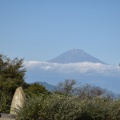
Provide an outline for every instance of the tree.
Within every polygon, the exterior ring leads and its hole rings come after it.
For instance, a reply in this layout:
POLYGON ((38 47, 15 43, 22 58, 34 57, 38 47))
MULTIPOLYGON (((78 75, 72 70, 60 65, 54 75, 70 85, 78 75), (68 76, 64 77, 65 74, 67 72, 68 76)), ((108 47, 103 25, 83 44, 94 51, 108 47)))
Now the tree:
POLYGON ((100 97, 106 99, 106 100, 110 100, 115 99, 115 98, 114 94, 106 90, 101 88, 101 87, 96 86, 92 86, 88 84, 81 86, 77 86, 76 88, 75 84, 76 86, 76 81, 74 80, 70 80, 66 79, 64 82, 60 82, 58 85, 57 91, 56 89, 55 92, 56 93, 70 95, 76 95, 81 99, 83 100, 87 98, 88 99, 92 99, 96 97, 100 97))
POLYGON ((87 98, 88 99, 93 99, 97 97, 104 98, 106 100, 112 100, 117 98, 117 96, 113 93, 109 91, 107 91, 107 90, 102 88, 98 86, 92 86, 88 84, 87 84, 83 86, 80 86, 76 88, 75 88, 74 92, 75 90, 75 95, 77 95, 81 100, 82 98, 82 100, 87 98))
POLYGON ((20 86, 24 87, 23 88, 27 86, 27 85, 24 80, 24 76, 26 71, 24 67, 23 66, 23 59, 14 58, 13 60, 12 60, 6 56, 5 56, 1 54, 0 55, 0 112, 9 112, 10 108, 11 101, 16 88, 20 86))
POLYGON ((78 95, 80 99, 86 99, 84 98, 93 99, 95 97, 99 96, 103 97, 103 96, 106 92, 106 90, 99 87, 93 86, 86 84, 87 85, 76 87, 78 88, 75 88, 76 95, 78 95))
POLYGON ((68 94, 66 95, 72 94, 74 90, 74 86, 76 83, 76 81, 74 80, 70 80, 66 79, 64 82, 60 82, 58 85, 58 89, 54 92, 57 92, 63 94, 68 94))
POLYGON ((30 84, 28 88, 25 89, 26 94, 30 96, 35 95, 39 95, 41 93, 45 94, 49 93, 51 93, 47 91, 44 86, 43 86, 36 82, 37 83, 30 84))

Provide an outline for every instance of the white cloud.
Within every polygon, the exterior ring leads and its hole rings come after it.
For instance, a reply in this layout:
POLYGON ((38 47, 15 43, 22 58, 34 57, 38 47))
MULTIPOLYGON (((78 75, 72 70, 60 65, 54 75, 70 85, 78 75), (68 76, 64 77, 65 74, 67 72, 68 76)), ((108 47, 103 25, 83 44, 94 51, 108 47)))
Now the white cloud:
POLYGON ((25 66, 28 70, 31 69, 35 68, 47 71, 51 70, 54 71, 62 72, 67 73, 82 73, 86 74, 91 73, 95 74, 96 73, 106 75, 119 75, 120 77, 120 68, 119 66, 107 65, 99 63, 84 62, 80 63, 70 63, 66 64, 52 63, 47 62, 33 61, 25 61, 25 66))

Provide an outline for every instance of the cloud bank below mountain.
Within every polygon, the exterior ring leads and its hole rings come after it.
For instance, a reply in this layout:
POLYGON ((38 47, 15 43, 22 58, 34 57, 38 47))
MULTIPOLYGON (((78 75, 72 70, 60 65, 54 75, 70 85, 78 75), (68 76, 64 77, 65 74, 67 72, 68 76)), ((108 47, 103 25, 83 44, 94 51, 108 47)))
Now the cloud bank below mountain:
POLYGON ((46 62, 36 61, 25 61, 25 63, 24 64, 27 70, 35 69, 47 71, 54 71, 64 73, 73 73, 88 74, 98 74, 112 76, 120 76, 120 68, 119 66, 109 65, 104 64, 100 63, 85 62, 75 63, 69 63, 65 64, 55 63, 46 62))

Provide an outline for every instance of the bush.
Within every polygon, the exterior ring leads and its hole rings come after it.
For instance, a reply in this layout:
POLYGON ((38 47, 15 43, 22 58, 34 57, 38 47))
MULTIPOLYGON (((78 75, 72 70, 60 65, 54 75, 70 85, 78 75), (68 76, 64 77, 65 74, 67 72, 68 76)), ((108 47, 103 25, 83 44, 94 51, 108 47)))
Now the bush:
POLYGON ((79 103, 78 103, 79 101, 74 97, 65 96, 63 95, 52 94, 50 95, 41 95, 37 97, 29 98, 28 98, 23 107, 16 111, 17 115, 17 120, 32 120, 30 119, 35 120, 71 120, 76 119, 78 114, 81 110, 80 108, 81 108, 79 103))
POLYGON ((108 105, 109 107, 109 101, 104 100, 104 99, 99 98, 95 98, 91 100, 84 100, 84 103, 82 107, 82 112, 79 118, 82 118, 79 120, 107 120, 109 108, 108 105))
POLYGON ((90 100, 91 99, 86 99, 82 100, 78 97, 65 95, 55 94, 50 94, 48 95, 42 94, 40 95, 35 97, 28 98, 22 108, 18 108, 20 109, 16 110, 17 118, 15 119, 20 120, 119 120, 120 118, 120 100, 115 101, 113 100, 109 100, 104 98, 96 97, 90 100))
POLYGON ((46 94, 51 93, 47 90, 45 90, 47 89, 43 86, 36 82, 35 83, 29 84, 29 86, 24 89, 25 93, 30 96, 36 95, 40 95, 38 94, 42 93, 46 94))

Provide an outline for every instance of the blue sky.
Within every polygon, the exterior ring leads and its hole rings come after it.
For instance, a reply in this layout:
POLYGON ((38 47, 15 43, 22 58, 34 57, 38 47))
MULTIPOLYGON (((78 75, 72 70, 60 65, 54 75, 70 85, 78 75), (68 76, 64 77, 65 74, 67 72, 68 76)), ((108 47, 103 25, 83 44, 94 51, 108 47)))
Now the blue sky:
POLYGON ((70 49, 75 48, 81 49, 101 60, 109 64, 118 65, 120 62, 120 53, 119 55, 120 49, 120 1, 118 0, 73 0, 31 0, 0 0, 0 53, 4 54, 12 58, 15 57, 23 58, 26 60, 33 60, 46 61, 53 58, 62 53, 70 49))

